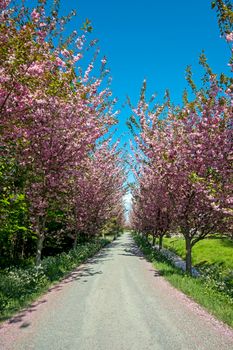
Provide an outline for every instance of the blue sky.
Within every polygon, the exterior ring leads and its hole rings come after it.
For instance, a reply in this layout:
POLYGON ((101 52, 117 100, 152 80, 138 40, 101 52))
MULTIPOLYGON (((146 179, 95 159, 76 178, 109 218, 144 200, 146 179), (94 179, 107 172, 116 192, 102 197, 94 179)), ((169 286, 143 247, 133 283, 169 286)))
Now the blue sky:
MULTIPOLYGON (((175 1, 169 0, 164 1, 154 0, 61 0, 61 14, 66 14, 72 9, 76 9, 78 16, 67 29, 79 29, 86 18, 90 19, 94 28, 91 38, 98 38, 101 56, 106 55, 112 78, 112 89, 114 97, 118 98, 117 108, 121 109, 116 137, 121 138, 121 145, 128 142, 130 135, 125 123, 130 114, 129 107, 122 108, 128 94, 133 104, 137 103, 142 82, 146 77, 149 96, 156 92, 158 96, 160 102, 166 89, 170 90, 172 100, 176 103, 181 103, 182 93, 186 86, 185 75, 185 69, 187 65, 193 66, 194 78, 199 83, 202 71, 198 63, 199 54, 204 49, 209 62, 215 73, 226 72, 230 74, 227 64, 230 54, 229 48, 220 35, 215 11, 211 9, 211 0, 194 0, 190 1, 180 0, 175 1)), ((32 7, 35 0, 31 0, 32 7)), ((132 180, 132 175, 128 178, 132 180)))
POLYGON ((133 103, 137 102, 142 82, 146 77, 149 96, 156 92, 160 101, 163 97, 165 89, 169 89, 174 103, 181 103, 182 92, 186 85, 185 76, 185 69, 187 65, 192 65, 194 73, 194 79, 199 82, 202 70, 198 64, 198 58, 203 48, 210 64, 215 73, 230 72, 227 65, 230 54, 229 48, 220 35, 215 11, 211 9, 211 1, 205 0, 187 1, 183 0, 171 1, 145 0, 141 1, 137 0, 71 0, 67 1, 61 0, 61 11, 65 13, 71 9, 76 9, 78 14, 74 27, 79 28, 81 24, 86 18, 90 19, 94 28, 91 37, 100 39, 98 45, 101 51, 101 55, 106 55, 108 59, 108 65, 111 71, 113 93, 119 100, 117 107, 121 109, 116 137, 121 137, 122 143, 127 142, 129 136, 125 123, 130 114, 129 108, 122 108, 128 94, 133 103))
MULTIPOLYGON (((225 72, 230 74, 227 64, 230 56, 229 48, 224 39, 220 35, 215 11, 211 9, 211 0, 179 0, 175 1, 171 0, 162 1, 153 0, 61 0, 61 15, 66 14, 74 8, 77 12, 77 16, 68 26, 66 30, 79 29, 86 18, 90 19, 94 30, 90 37, 99 39, 98 46, 101 52, 100 57, 106 55, 108 59, 108 66, 111 72, 113 96, 118 98, 117 108, 121 110, 116 137, 121 137, 122 145, 129 140, 128 130, 125 123, 130 114, 129 107, 122 108, 128 94, 133 104, 137 102, 143 80, 147 78, 148 96, 156 93, 160 102, 166 89, 170 90, 172 100, 176 103, 181 103, 183 89, 187 86, 185 79, 185 68, 190 64, 193 69, 195 81, 200 82, 202 70, 198 63, 199 56, 204 48, 209 63, 215 73, 225 72)), ((37 0, 30 0, 25 3, 35 6, 37 0)))
MULTIPOLYGON (((137 103, 142 82, 146 77, 149 96, 156 92, 159 101, 163 99, 165 89, 170 90, 172 100, 176 103, 181 103, 183 90, 186 86, 185 75, 185 69, 187 65, 192 65, 195 81, 200 82, 202 70, 198 63, 199 56, 203 49, 214 72, 218 74, 222 72, 230 74, 227 64, 230 56, 229 48, 220 35, 215 11, 211 9, 211 0, 196 0, 189 1, 181 0, 173 1, 145 0, 141 1, 137 0, 71 0, 67 1, 61 0, 62 6, 62 12, 75 8, 78 14, 76 26, 87 18, 91 20, 94 29, 91 37, 100 39, 98 45, 101 51, 101 55, 106 55, 112 78, 112 91, 119 101, 117 107, 121 110, 116 137, 121 137, 121 145, 128 142, 130 135, 125 123, 130 114, 129 107, 122 108, 128 94, 133 104, 137 103)), ((125 197, 126 207, 130 207, 130 193, 125 197)), ((128 181, 133 181, 133 177, 130 173, 128 181)), ((128 145, 125 150, 130 150, 128 145)))

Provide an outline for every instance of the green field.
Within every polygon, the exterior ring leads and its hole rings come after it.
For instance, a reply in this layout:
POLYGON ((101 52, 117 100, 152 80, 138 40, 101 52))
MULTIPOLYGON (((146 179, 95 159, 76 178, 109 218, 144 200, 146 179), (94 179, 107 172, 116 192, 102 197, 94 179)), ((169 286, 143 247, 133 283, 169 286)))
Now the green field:
MULTIPOLYGON (((134 235, 134 239, 148 260, 152 262, 154 266, 164 278, 168 280, 172 285, 190 297, 205 308, 212 314, 233 328, 233 309, 232 286, 232 275, 225 276, 232 270, 231 269, 229 264, 232 264, 232 244, 229 240, 219 239, 210 239, 197 243, 196 250, 194 246, 195 261, 199 263, 204 263, 206 272, 201 278, 197 278, 187 275, 179 269, 173 266, 171 262, 158 251, 153 249, 150 243, 138 235, 134 235), (220 264, 224 264, 225 275, 221 273, 222 267, 220 264), (213 268, 207 268, 212 263, 213 268)), ((181 239, 174 238, 170 239, 165 239, 165 245, 170 248, 173 247, 173 250, 177 249, 176 253, 180 253, 184 258, 184 241, 181 239)))
MULTIPOLYGON (((192 261, 194 266, 209 265, 216 264, 221 266, 226 269, 233 269, 233 241, 227 238, 219 237, 215 237, 213 236, 197 242, 194 246, 192 250, 192 261)), ((171 250, 184 259, 185 259, 185 242, 183 238, 172 237, 174 238, 164 238, 164 248, 171 250)))

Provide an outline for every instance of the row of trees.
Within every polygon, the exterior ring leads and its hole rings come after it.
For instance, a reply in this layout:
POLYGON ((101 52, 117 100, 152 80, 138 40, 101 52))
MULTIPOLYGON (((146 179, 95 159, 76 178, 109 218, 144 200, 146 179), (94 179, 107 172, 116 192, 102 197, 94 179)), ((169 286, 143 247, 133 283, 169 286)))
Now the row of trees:
MULTIPOLYGON (((190 68, 187 69, 187 79, 192 90, 192 98, 188 99, 187 92, 183 93, 183 107, 173 105, 167 93, 164 104, 151 107, 146 100, 146 82, 143 86, 140 100, 137 107, 133 110, 134 114, 131 118, 131 127, 137 129, 137 135, 135 139, 136 148, 135 157, 137 161, 135 173, 137 184, 133 191, 133 206, 131 214, 131 223, 133 228, 146 235, 151 234, 154 238, 159 237, 161 248, 163 236, 170 232, 178 232, 184 236, 186 244, 186 270, 191 274, 191 249, 200 240, 205 238, 208 234, 221 233, 229 234, 233 229, 233 171, 232 167, 233 157, 233 112, 232 108, 233 86, 233 80, 222 74, 218 79, 209 66, 203 53, 200 58, 200 62, 205 69, 204 84, 199 89, 195 86, 190 68)), ((229 44, 233 41, 233 34, 232 30, 233 18, 232 5, 228 2, 218 1, 211 6, 217 6, 217 10, 221 31, 229 44)), ((232 66, 232 57, 229 65, 232 66)))
POLYGON ((116 145, 112 146, 110 140, 104 142, 104 137, 116 122, 116 117, 113 110, 115 102, 111 96, 111 92, 105 78, 106 74, 106 58, 101 59, 98 77, 94 77, 93 70, 97 71, 97 52, 93 52, 93 57, 84 72, 80 67, 79 61, 84 60, 94 43, 87 41, 87 32, 91 31, 90 22, 86 21, 78 34, 75 30, 68 36, 64 36, 64 27, 74 14, 59 18, 59 2, 55 0, 49 12, 46 0, 39 0, 36 9, 27 8, 23 2, 17 6, 13 6, 10 0, 0 0, 0 170, 0 250, 1 262, 11 262, 36 254, 36 264, 40 264, 42 249, 45 242, 50 241, 56 246, 57 242, 76 245, 78 241, 98 235, 108 220, 114 218, 117 225, 123 220, 123 210, 122 203, 124 176, 121 158, 116 145))

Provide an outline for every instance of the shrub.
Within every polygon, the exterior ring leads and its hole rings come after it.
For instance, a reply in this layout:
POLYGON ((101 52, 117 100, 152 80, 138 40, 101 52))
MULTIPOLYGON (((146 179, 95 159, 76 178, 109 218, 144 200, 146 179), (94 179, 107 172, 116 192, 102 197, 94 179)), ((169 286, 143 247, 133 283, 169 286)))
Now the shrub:
POLYGON ((0 271, 0 320, 4 319, 24 306, 25 306, 37 296, 48 288, 53 282, 58 281, 81 263, 85 261, 88 257, 92 256, 102 247, 110 242, 106 239, 102 239, 94 241, 81 245, 78 245, 76 249, 72 249, 67 253, 63 253, 43 259, 41 264, 39 267, 33 266, 17 268, 15 267, 11 267, 0 271))

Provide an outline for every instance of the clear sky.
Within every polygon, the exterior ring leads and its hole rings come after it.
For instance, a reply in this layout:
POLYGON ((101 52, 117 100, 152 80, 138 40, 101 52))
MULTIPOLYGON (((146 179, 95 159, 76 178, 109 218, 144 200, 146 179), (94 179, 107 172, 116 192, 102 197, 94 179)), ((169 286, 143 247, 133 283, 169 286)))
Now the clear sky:
MULTIPOLYGON (((199 83, 202 70, 198 64, 199 53, 204 49, 210 65, 215 73, 226 72, 230 73, 227 65, 230 54, 229 48, 224 40, 220 37, 215 10, 211 10, 211 0, 168 0, 164 1, 158 0, 61 0, 61 14, 66 14, 72 9, 77 9, 77 19, 68 25, 68 30, 79 28, 86 18, 90 19, 94 28, 91 38, 97 38, 99 41, 98 45, 101 51, 101 56, 106 55, 113 80, 112 85, 113 96, 119 98, 117 108, 121 109, 116 137, 121 137, 121 145, 128 142, 130 135, 125 123, 130 114, 129 107, 122 108, 128 94, 133 103, 136 104, 143 81, 146 77, 149 96, 156 92, 160 102, 166 89, 170 90, 172 100, 176 103, 181 103, 182 93, 186 86, 185 75, 185 69, 187 65, 193 66, 194 78, 199 83)), ((34 5, 35 0, 31 0, 30 5, 34 5)))
POLYGON ((210 64, 215 73, 230 72, 227 65, 230 54, 229 48, 220 35, 215 11, 211 9, 211 0, 178 0, 174 1, 144 0, 61 0, 61 12, 66 13, 72 9, 76 9, 78 14, 76 23, 74 27, 79 28, 81 23, 87 18, 91 20, 94 29, 91 38, 98 38, 101 55, 106 55, 113 80, 112 85, 113 94, 119 101, 117 106, 120 110, 118 130, 115 137, 121 137, 121 146, 129 140, 129 132, 125 123, 130 114, 129 107, 122 108, 128 94, 133 103, 137 102, 142 82, 146 77, 149 96, 156 92, 160 101, 166 88, 170 90, 172 100, 176 103, 181 103, 183 89, 186 85, 185 76, 185 69, 187 65, 192 65, 194 73, 194 79, 199 82, 202 70, 198 64, 198 59, 203 48, 210 64))
MULTIPOLYGON (((69 13, 72 9, 76 9, 78 15, 68 26, 68 32, 72 29, 79 29, 86 18, 90 19, 94 29, 90 37, 99 39, 98 46, 101 52, 101 56, 107 56, 112 78, 112 86, 113 96, 119 98, 117 108, 121 109, 117 134, 122 140, 122 145, 130 138, 126 134, 128 130, 125 123, 130 114, 129 107, 122 108, 128 94, 133 104, 137 103, 142 82, 146 77, 148 89, 148 96, 156 93, 160 102, 163 98, 165 90, 169 88, 172 100, 176 103, 181 103, 182 93, 186 86, 185 75, 185 68, 190 64, 193 68, 195 82, 200 82, 202 70, 198 63, 199 54, 204 49, 210 65, 215 73, 226 72, 230 75, 230 71, 227 65, 230 55, 229 47, 220 35, 215 11, 211 9, 211 0, 142 0, 60 0, 61 6, 61 15, 69 13)), ((32 7, 36 5, 37 0, 27 0, 26 3, 32 7)))
POLYGON ((90 19, 94 28, 92 37, 98 38, 102 55, 106 55, 113 80, 112 85, 113 94, 119 99, 118 107, 122 110, 119 117, 120 121, 118 134, 120 135, 127 130, 125 122, 130 113, 128 108, 121 109, 121 105, 125 102, 127 94, 136 104, 143 79, 147 79, 149 94, 157 93, 160 100, 164 94, 165 89, 169 89, 173 100, 177 103, 181 103, 182 91, 186 85, 185 78, 185 69, 187 65, 192 65, 194 72, 194 77, 198 82, 202 70, 198 65, 198 58, 200 53, 204 49, 211 66, 216 73, 229 71, 227 65, 230 54, 228 46, 220 36, 215 10, 211 10, 211 0, 197 0, 193 1, 181 0, 173 1, 145 0, 141 1, 137 0, 61 0, 62 11, 66 12, 70 9, 77 8, 78 16, 78 25, 87 18, 90 19))

